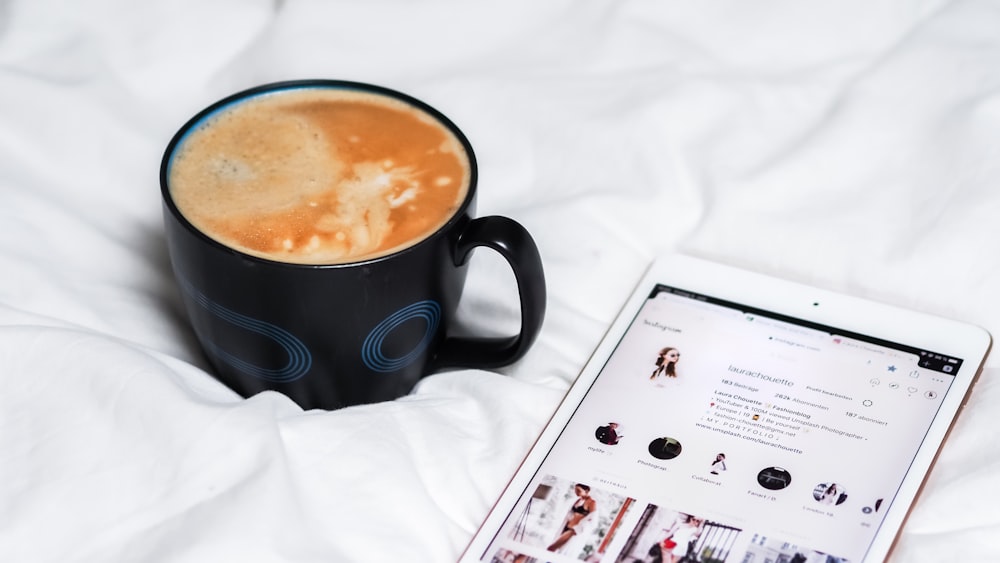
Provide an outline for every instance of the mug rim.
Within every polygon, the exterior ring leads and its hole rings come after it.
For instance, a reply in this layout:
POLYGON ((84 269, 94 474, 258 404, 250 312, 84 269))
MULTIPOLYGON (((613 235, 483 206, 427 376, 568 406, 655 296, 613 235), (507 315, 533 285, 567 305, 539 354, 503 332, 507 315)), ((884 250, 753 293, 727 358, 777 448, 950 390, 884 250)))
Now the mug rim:
POLYGON ((174 218, 187 230, 204 242, 219 250, 234 254, 241 258, 265 264, 296 269, 336 269, 362 266, 380 262, 416 251, 420 247, 429 244, 443 232, 452 228, 465 217, 476 196, 478 173, 476 157, 469 140, 458 126, 440 111, 420 99, 394 89, 370 83, 346 80, 313 78, 270 82, 235 92, 209 105, 187 120, 174 134, 168 143, 161 159, 159 177, 162 201, 174 218), (333 263, 307 263, 289 262, 266 258, 247 253, 227 245, 209 236, 189 221, 177 206, 171 193, 168 178, 169 170, 176 150, 186 137, 207 119, 231 106, 259 96, 292 90, 310 89, 353 90, 372 93, 396 99, 425 112, 449 130, 458 140, 466 154, 469 165, 469 179, 466 194, 460 206, 440 227, 409 246, 384 255, 365 259, 333 263))

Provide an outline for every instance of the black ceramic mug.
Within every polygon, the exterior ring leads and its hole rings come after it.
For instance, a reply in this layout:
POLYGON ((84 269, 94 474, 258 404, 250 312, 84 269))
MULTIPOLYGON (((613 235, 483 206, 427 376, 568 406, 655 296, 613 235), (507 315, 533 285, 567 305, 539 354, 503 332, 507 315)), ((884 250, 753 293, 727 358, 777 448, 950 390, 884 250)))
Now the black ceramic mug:
POLYGON ((386 88, 346 81, 307 80, 270 84, 237 93, 206 108, 185 124, 167 145, 160 171, 166 235, 172 266, 193 328, 219 379, 245 397, 267 389, 285 393, 304 408, 332 408, 392 399, 408 393, 421 377, 435 370, 450 367, 496 368, 520 359, 536 339, 544 316, 546 293, 540 254, 528 232, 514 220, 497 216, 474 218, 477 171, 473 150, 462 132, 442 114, 419 100, 386 88), (520 297, 521 325, 519 334, 500 338, 454 337, 455 315, 472 250, 484 245, 504 256, 514 273, 520 297))

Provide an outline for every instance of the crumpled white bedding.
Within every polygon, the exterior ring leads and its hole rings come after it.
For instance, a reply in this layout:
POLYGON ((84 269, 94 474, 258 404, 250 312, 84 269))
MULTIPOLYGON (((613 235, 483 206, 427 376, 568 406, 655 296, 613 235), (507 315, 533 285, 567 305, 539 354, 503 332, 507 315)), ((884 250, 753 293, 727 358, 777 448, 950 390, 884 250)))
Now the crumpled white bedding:
MULTIPOLYGON (((652 257, 674 250, 978 324, 1000 335, 1000 5, 986 1, 620 1, 531 2, 247 0, 0 0, 0 561, 454 561, 652 257), (470 137, 480 162, 480 213, 510 215, 534 233, 546 267, 550 300, 542 337, 524 360, 498 372, 464 370, 432 375, 405 399, 329 412, 304 412, 283 396, 267 392, 244 401, 213 379, 185 320, 166 257, 157 180, 158 162, 168 139, 188 116, 224 95, 264 82, 313 77, 367 81, 408 92, 448 114, 470 137)), ((992 359, 900 538, 894 561, 1000 560, 1000 514, 994 499, 1000 473, 998 360, 992 359)), ((470 331, 512 333, 518 322, 513 279, 499 258, 481 250, 474 258, 460 313, 470 331)))

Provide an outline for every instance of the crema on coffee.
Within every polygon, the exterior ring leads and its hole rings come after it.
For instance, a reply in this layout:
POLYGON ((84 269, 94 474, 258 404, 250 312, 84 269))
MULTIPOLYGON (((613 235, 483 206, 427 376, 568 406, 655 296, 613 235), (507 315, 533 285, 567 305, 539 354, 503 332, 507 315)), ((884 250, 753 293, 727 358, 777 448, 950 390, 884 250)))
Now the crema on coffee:
POLYGON ((252 97, 218 110, 183 137, 169 164, 168 179, 171 197, 183 216, 204 234, 231 248, 266 259, 303 264, 332 264, 360 261, 390 254, 423 240, 447 222, 461 206, 469 189, 471 167, 466 150, 452 131, 424 111, 394 98, 372 93, 333 88, 297 88, 252 97))

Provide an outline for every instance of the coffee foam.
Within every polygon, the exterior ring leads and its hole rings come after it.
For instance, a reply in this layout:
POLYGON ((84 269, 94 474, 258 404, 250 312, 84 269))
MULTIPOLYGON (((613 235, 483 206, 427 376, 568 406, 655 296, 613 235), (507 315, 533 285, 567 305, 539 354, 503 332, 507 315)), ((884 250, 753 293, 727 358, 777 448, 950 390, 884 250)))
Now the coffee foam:
POLYGON ((225 245, 253 255, 280 261, 311 264, 341 263, 368 259, 393 253, 426 238, 451 218, 464 201, 470 179, 470 163, 456 136, 426 113, 394 98, 350 90, 308 89, 283 91, 249 99, 213 115, 184 138, 172 160, 168 177, 172 197, 183 215, 201 231, 225 245))

